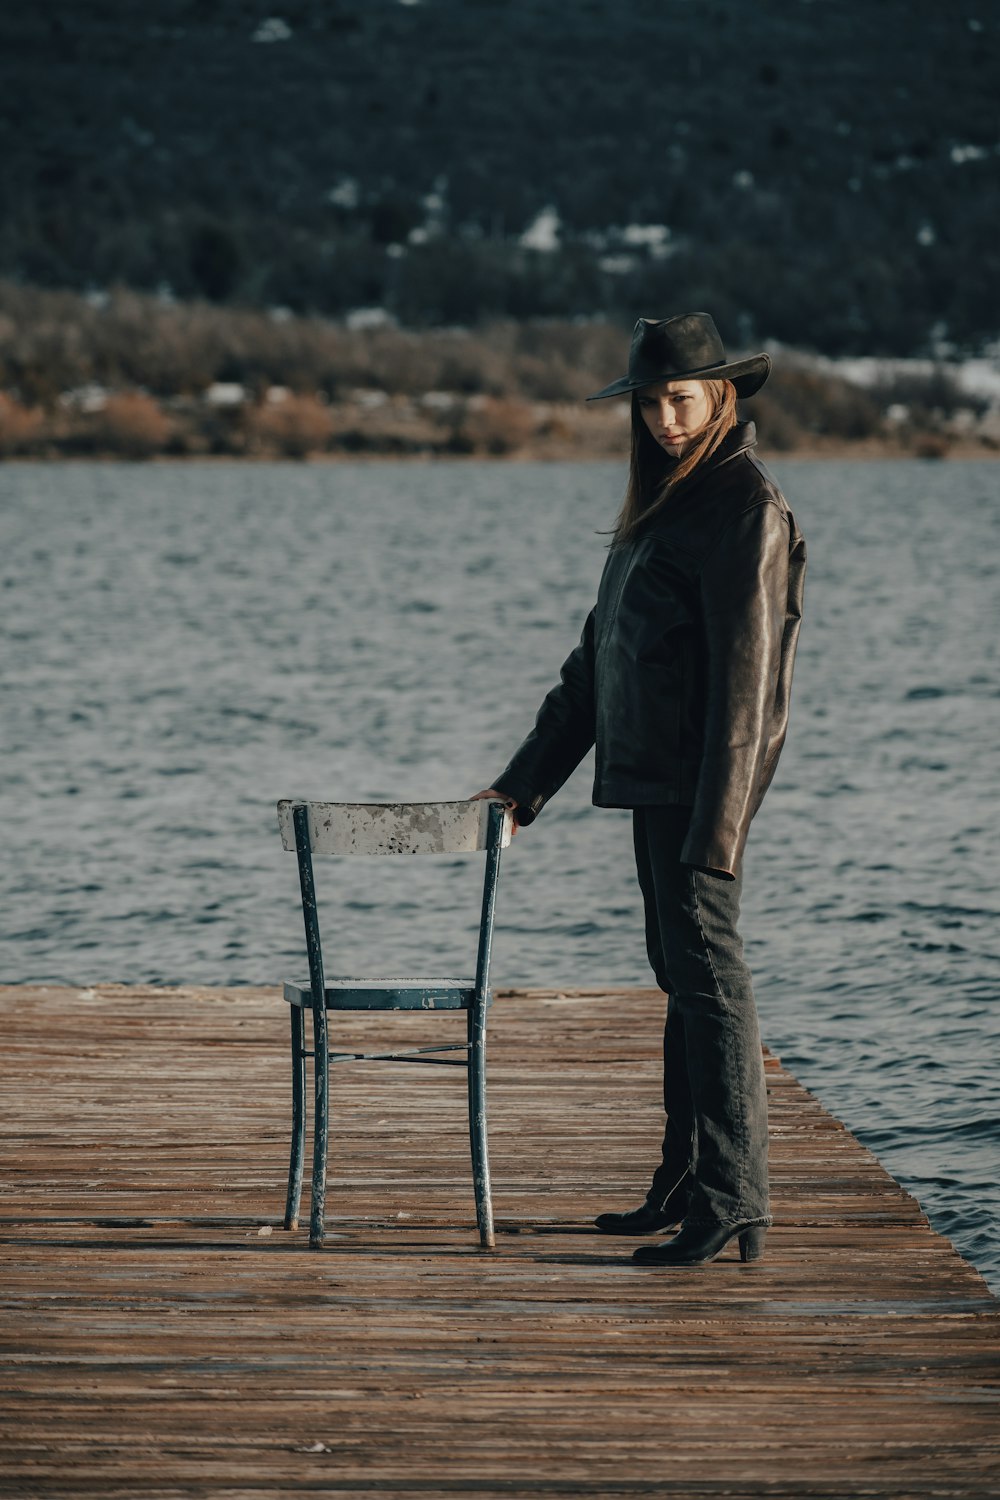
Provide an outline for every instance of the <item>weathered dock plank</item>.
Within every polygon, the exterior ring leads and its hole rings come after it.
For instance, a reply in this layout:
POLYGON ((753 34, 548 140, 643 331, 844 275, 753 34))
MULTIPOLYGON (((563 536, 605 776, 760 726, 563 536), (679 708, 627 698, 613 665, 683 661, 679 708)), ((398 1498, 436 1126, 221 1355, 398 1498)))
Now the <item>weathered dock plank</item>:
MULTIPOLYGON (((676 1272, 633 1268, 629 1243, 604 1240, 588 1223, 601 1208, 637 1203, 656 1149, 660 998, 650 991, 501 993, 491 1015, 490 1102, 498 1250, 480 1251, 475 1233, 461 1071, 361 1064, 335 1070, 328 1242, 320 1255, 280 1228, 287 1144, 286 1015, 274 991, 96 987, 92 989, 0 988, 5 1085, 2 1097, 0 1495, 166 1499, 301 1495, 994 1497, 1000 1489, 1000 1304, 887 1173, 773 1058, 769 1058, 775 1224, 763 1262, 742 1267, 734 1249, 706 1269, 676 1272)), ((343 1023, 352 1043, 434 1041, 459 1018, 353 1015, 343 1023)))

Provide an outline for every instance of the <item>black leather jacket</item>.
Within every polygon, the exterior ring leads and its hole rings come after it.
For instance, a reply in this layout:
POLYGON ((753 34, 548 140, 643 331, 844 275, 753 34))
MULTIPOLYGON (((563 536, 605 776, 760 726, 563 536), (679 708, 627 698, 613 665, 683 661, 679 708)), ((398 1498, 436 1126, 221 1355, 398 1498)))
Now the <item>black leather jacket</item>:
POLYGON ((678 490, 668 505, 628 542, 610 548, 594 611, 539 711, 534 728, 493 786, 521 804, 520 820, 529 823, 596 742, 595 805, 622 807, 673 803, 693 807, 682 861, 732 879, 742 855, 750 824, 773 776, 786 732, 793 661, 801 616, 806 554, 803 538, 774 480, 756 456, 754 424, 741 422, 678 490))

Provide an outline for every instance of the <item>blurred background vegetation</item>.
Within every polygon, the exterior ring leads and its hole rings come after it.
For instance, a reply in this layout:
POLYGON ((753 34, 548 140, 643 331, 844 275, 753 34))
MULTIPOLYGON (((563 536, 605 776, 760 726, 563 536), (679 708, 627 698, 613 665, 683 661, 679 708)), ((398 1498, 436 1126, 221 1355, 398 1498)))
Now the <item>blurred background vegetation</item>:
POLYGON ((517 451, 536 443, 610 445, 621 417, 591 413, 584 429, 562 407, 617 373, 633 317, 707 306, 734 350, 772 342, 822 356, 921 356, 932 363, 907 393, 876 380, 863 389, 794 362, 754 408, 775 447, 821 438, 941 443, 973 430, 979 414, 938 365, 995 350, 999 336, 1000 16, 988 0, 817 3, 789 0, 335 0, 42 0, 0 9, 0 452, 113 451, 122 425, 143 430, 145 452, 364 451, 517 451), (135 399, 121 421, 106 414, 123 395, 135 399))

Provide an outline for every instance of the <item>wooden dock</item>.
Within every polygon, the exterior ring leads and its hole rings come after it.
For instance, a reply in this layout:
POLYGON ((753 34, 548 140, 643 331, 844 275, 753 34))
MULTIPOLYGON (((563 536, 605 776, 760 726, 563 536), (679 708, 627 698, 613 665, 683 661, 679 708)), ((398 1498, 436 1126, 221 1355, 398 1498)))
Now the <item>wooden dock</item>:
MULTIPOLYGON (((343 1496, 992 1497, 1000 1493, 1000 1303, 873 1157, 770 1057, 774 1225, 763 1262, 742 1267, 734 1249, 699 1271, 641 1270, 630 1263, 631 1242, 599 1237, 587 1222, 600 1210, 639 1202, 657 1146, 661 997, 649 991, 500 993, 490 1020, 490 1110, 498 1250, 478 1249, 469 1176, 462 1070, 362 1064, 334 1070, 328 1247, 320 1254, 281 1229, 287 1142, 287 1013, 271 990, 98 988, 1 988, 3 1153, 0 1495, 166 1500, 329 1494, 343 1496)), ((346 1036, 361 1043, 437 1041, 457 1017, 345 1017, 346 1036)))

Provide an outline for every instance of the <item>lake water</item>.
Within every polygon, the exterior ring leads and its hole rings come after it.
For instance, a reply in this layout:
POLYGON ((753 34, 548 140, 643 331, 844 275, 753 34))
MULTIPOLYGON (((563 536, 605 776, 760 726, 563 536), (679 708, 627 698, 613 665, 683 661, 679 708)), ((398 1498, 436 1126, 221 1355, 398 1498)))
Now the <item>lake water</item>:
MULTIPOLYGON (((304 967, 294 861, 279 848, 273 803, 288 793, 350 800, 459 798, 489 784, 527 729, 591 605, 622 477, 619 465, 466 464, 6 466, 0 470, 4 641, 1 708, 6 856, 0 869, 5 981, 267 983, 304 967)), ((988 463, 782 463, 775 468, 810 543, 810 571, 789 743, 748 848, 745 925, 766 1041, 920 1200, 935 1224, 1000 1288, 1000 1069, 998 650, 999 468, 988 463)), ((505 858, 495 968, 497 984, 648 983, 627 814, 590 808, 589 761, 505 858)), ((341 890, 328 877, 330 969, 406 971, 414 930, 433 967, 461 965, 477 913, 479 862, 403 862, 355 861, 341 890), (421 921, 419 896, 444 912, 440 931, 421 921)))

